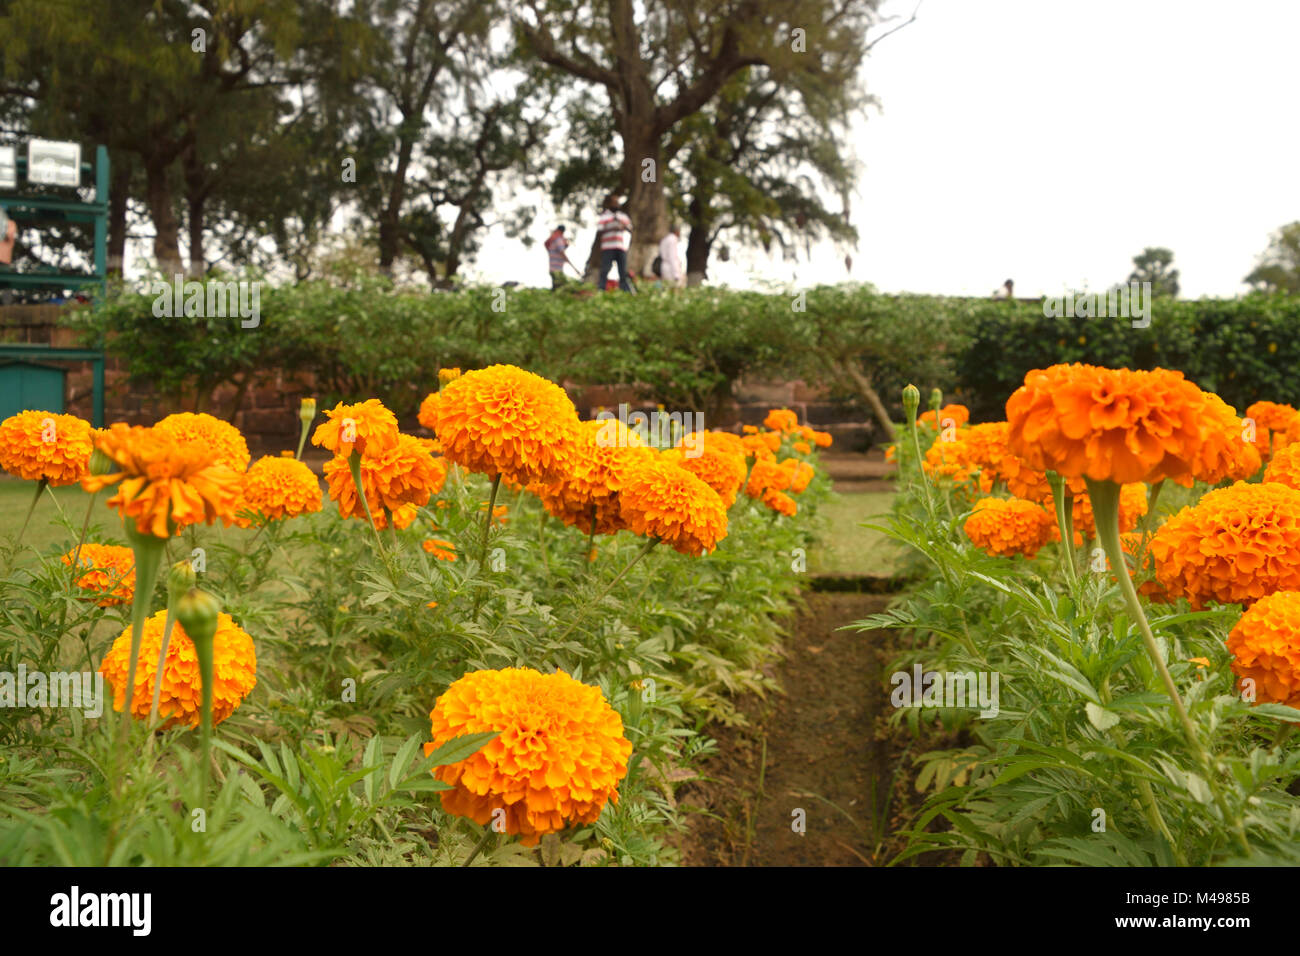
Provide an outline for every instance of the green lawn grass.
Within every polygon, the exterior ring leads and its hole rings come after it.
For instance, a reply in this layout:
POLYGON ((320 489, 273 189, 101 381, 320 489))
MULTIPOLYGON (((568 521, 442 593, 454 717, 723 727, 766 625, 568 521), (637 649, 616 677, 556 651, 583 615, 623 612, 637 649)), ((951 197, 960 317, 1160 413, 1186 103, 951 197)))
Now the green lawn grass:
POLYGON ((894 492, 859 492, 836 494, 820 510, 819 516, 827 522, 818 548, 809 554, 809 572, 816 574, 847 574, 890 576, 895 573, 900 549, 896 543, 877 531, 861 527, 862 522, 885 524, 895 496, 894 492))

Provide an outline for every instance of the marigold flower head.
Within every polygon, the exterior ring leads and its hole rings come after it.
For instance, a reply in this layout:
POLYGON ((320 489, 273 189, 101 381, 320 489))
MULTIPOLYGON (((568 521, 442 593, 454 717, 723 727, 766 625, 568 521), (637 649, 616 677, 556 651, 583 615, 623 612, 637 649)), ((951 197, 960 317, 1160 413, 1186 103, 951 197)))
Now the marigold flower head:
MULTIPOLYGON (((251 466, 243 477, 243 498, 240 506, 242 510, 259 513, 269 520, 280 520, 322 510, 322 494, 318 479, 308 466, 293 458, 264 456, 251 466)), ((248 517, 238 517, 235 522, 242 527, 249 527, 252 523, 248 517)))
POLYGON ((188 442, 158 429, 114 423, 109 429, 95 432, 95 447, 116 465, 117 471, 83 477, 81 486, 90 493, 118 483, 117 492, 106 502, 126 519, 133 519, 137 532, 167 539, 172 529, 202 522, 209 524, 219 518, 227 525, 232 522, 241 496, 241 474, 214 460, 217 452, 204 442, 188 442))
POLYGON ((789 409, 771 409, 763 421, 763 425, 767 428, 779 433, 794 431, 799 427, 797 413, 789 409))
POLYGON ((79 481, 88 474, 89 461, 93 446, 91 425, 76 416, 29 410, 6 418, 0 425, 0 468, 24 480, 38 481, 43 479, 51 486, 68 485, 79 481))
POLYGON ((727 534, 727 510, 718 494, 703 481, 672 462, 657 457, 635 463, 622 472, 623 486, 618 497, 620 512, 627 528, 636 534, 654 537, 667 543, 680 553, 695 556, 712 551, 727 534))
MULTIPOLYGON (((431 497, 442 489, 446 476, 446 461, 432 457, 432 442, 400 433, 395 442, 384 451, 361 457, 359 466, 362 483, 377 528, 386 528, 385 509, 393 513, 395 526, 403 529, 409 525, 420 507, 428 503, 431 497)), ((325 463, 324 470, 331 500, 337 501, 341 517, 366 519, 365 507, 358 496, 348 460, 344 457, 336 457, 325 463)))
POLYGON ((790 476, 789 490, 797 495, 805 490, 815 475, 815 470, 810 464, 792 458, 781 461, 779 466, 786 470, 790 476))
POLYGON ((456 561, 458 557, 454 543, 441 539, 427 539, 422 542, 422 549, 431 554, 439 560, 450 561, 456 561))
POLYGON ((1028 372, 1024 383, 1007 401, 1008 443, 1012 451, 1038 471, 1053 470, 1066 477, 1085 477, 1119 483, 1152 482, 1188 472, 1203 440, 1202 424, 1207 400, 1205 394, 1179 372, 1163 369, 1144 371, 1105 368, 1075 363, 1028 372))
POLYGON ((1176 483, 1191 488, 1194 479, 1210 484, 1216 484, 1225 479, 1240 480, 1248 479, 1258 472, 1261 465, 1261 456, 1256 444, 1246 440, 1246 433, 1242 420, 1237 417, 1235 410, 1216 395, 1203 392, 1207 401, 1204 422, 1204 441, 1192 459, 1191 472, 1171 479, 1176 483))
POLYGON ((1209 492, 1194 506, 1185 507, 1163 524, 1149 542, 1158 581, 1170 598, 1186 597, 1198 611, 1209 601, 1248 604, 1278 590, 1300 590, 1300 492, 1275 482, 1257 484, 1239 483, 1209 492))
POLYGON ((1245 417, 1251 418, 1256 423, 1257 429, 1286 432, 1291 425, 1300 417, 1300 413, 1292 406, 1288 404, 1265 401, 1257 401, 1248 406, 1245 417))
POLYGON ((732 455, 739 458, 743 461, 748 455, 747 448, 741 437, 732 433, 718 430, 698 431, 683 436, 675 446, 679 449, 708 449, 732 455))
POLYGON ((774 461, 758 459, 749 472, 749 478, 745 488, 746 494, 752 498, 761 498, 768 490, 783 492, 790 488, 793 478, 791 470, 780 466, 774 461))
POLYGON ((802 455, 810 455, 813 447, 806 442, 798 441, 793 443, 792 448, 798 453, 802 455))
POLYGON ((523 845, 534 846, 541 836, 576 823, 595 823, 607 802, 618 802, 618 791, 632 748, 624 735, 622 721, 597 688, 582 684, 563 672, 545 674, 526 668, 473 671, 453 683, 438 699, 430 715, 433 742, 425 745, 425 755, 458 736, 495 731, 499 735, 468 759, 432 770, 437 778, 455 787, 440 794, 444 811, 488 825, 495 811, 504 809, 506 834, 519 834, 523 845))
POLYGON ((340 457, 347 458, 355 451, 363 457, 384 452, 397 443, 399 434, 396 416, 377 399, 370 399, 356 404, 337 404, 335 408, 326 412, 327 420, 318 426, 312 438, 312 444, 325 448, 340 457))
POLYGON ((939 409, 937 417, 933 409, 924 412, 918 418, 918 423, 926 424, 934 428, 944 427, 950 422, 957 427, 961 427, 969 422, 970 414, 969 410, 966 406, 959 404, 950 404, 939 409))
POLYGON ((530 484, 529 490, 538 496, 549 513, 585 533, 592 533, 593 510, 596 534, 614 534, 626 527, 618 503, 618 496, 623 487, 625 473, 641 462, 654 460, 657 456, 653 449, 645 447, 638 433, 614 418, 579 422, 568 460, 568 468, 554 480, 530 484))
POLYGON ((225 465, 238 472, 244 472, 248 467, 251 457, 246 441, 238 429, 233 425, 206 413, 185 413, 170 414, 153 426, 159 431, 173 436, 183 442, 200 444, 212 449, 214 462, 225 465))
POLYGON ((746 434, 741 439, 747 459, 764 460, 771 461, 775 459, 774 451, 762 435, 758 434, 746 434))
POLYGON ((962 527, 974 545, 990 555, 1008 557, 1018 554, 1031 558, 1056 535, 1055 518, 1040 505, 1020 499, 982 498, 975 503, 974 510, 962 527))
POLYGON ((1247 610, 1229 634, 1226 644, 1233 656, 1232 669, 1241 680, 1242 691, 1250 687, 1245 681, 1253 682, 1255 703, 1277 703, 1292 707, 1300 706, 1300 592, 1285 590, 1262 597, 1247 610))
POLYGON ((1300 443, 1291 443, 1275 452, 1266 469, 1263 476, 1263 482, 1277 482, 1295 489, 1300 489, 1300 443))
POLYGON ((722 499, 724 506, 729 508, 734 502, 741 485, 745 481, 746 467, 744 458, 706 444, 697 456, 689 454, 679 448, 663 454, 668 458, 709 485, 722 499))
MULTIPOLYGON (((214 726, 230 716, 256 685, 256 655, 252 638, 224 612, 218 615, 216 632, 213 640, 214 672, 212 718, 214 726)), ((198 659, 193 643, 179 622, 174 622, 164 666, 159 704, 159 716, 167 719, 164 726, 183 724, 198 728, 201 715, 201 677, 198 659)), ((147 720, 151 711, 158 657, 166 618, 165 608, 145 620, 131 706, 132 715, 147 720)), ((125 704, 132 631, 129 625, 116 640, 98 669, 113 688, 115 710, 122 711, 125 704)))
POLYGON ((563 475, 578 438, 578 414, 563 388, 533 373, 511 365, 497 365, 466 373, 445 386, 429 406, 423 423, 435 430, 445 457, 470 471, 494 478, 500 475, 522 484, 554 481, 563 475))
POLYGON ((459 368, 443 368, 438 370, 438 377, 440 384, 444 385, 461 377, 463 371, 459 368))
POLYGON ((797 512, 798 505, 793 498, 783 492, 769 488, 763 494, 761 499, 763 504, 769 508, 787 517, 794 516, 797 512))
POLYGON ((78 576, 75 583, 78 588, 103 596, 97 603, 102 607, 131 603, 134 595, 135 579, 135 562, 133 550, 127 547, 86 542, 81 546, 79 555, 76 548, 61 557, 62 563, 71 567, 75 556, 79 566, 87 569, 85 573, 78 576))
POLYGON ((829 448, 833 443, 833 437, 829 432, 821 431, 814 431, 811 438, 815 445, 822 448, 829 448))

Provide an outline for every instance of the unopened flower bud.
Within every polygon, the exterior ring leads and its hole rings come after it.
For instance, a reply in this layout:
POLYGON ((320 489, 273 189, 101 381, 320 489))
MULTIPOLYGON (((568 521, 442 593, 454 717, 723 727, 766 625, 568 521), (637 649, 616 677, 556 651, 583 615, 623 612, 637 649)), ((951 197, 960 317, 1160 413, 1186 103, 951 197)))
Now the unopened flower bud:
POLYGON ((920 403, 920 395, 919 390, 916 386, 909 384, 902 390, 902 402, 906 417, 910 423, 915 420, 916 413, 920 403))
POLYGON ((172 565, 167 575, 167 587, 169 599, 169 605, 175 614, 175 609, 181 600, 189 590, 195 586, 197 578, 193 563, 189 560, 183 560, 172 565))
POLYGON ((118 465, 111 457, 96 447, 92 452, 89 461, 89 471, 91 475, 108 475, 120 470, 118 465))
POLYGON ((930 397, 930 408, 937 412, 942 407, 943 399, 942 391, 938 388, 933 388, 930 397))
POLYGON ((214 595, 196 588, 191 588, 177 603, 174 610, 176 617, 186 634, 195 642, 210 642, 214 637, 218 623, 218 616, 221 610, 221 603, 214 595))
POLYGON ((305 424, 310 424, 314 419, 316 415, 316 402, 314 398, 303 398, 300 404, 299 418, 305 424))

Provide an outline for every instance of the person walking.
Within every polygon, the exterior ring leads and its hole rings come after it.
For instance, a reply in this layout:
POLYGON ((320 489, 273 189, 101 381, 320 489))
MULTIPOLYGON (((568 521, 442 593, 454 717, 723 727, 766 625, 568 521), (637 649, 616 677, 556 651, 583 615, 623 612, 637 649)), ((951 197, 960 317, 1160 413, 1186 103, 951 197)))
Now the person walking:
POLYGON ((551 278, 553 291, 561 288, 566 282, 563 270, 566 263, 578 273, 577 268, 567 256, 567 249, 570 244, 564 234, 566 226, 558 224, 543 246, 548 251, 548 266, 551 278))
POLYGON ((665 286, 669 288, 680 288, 685 286, 684 275, 679 253, 680 235, 680 226, 674 225, 666 235, 659 241, 660 278, 665 286))
POLYGON ((603 211, 597 222, 597 234, 599 238, 601 251, 601 265, 597 286, 597 290, 604 290, 612 267, 617 263, 619 274, 619 288, 627 292, 633 291, 629 283, 627 253, 632 226, 630 218, 620 208, 617 194, 609 194, 603 204, 603 211))

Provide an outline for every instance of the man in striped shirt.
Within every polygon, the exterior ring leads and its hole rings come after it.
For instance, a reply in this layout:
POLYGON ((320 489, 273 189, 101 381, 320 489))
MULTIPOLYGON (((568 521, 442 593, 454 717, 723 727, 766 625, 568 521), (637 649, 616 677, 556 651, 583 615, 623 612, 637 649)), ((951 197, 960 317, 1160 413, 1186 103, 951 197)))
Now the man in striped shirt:
POLYGON ((632 228, 631 219, 619 208, 618 195, 612 194, 604 200, 602 215, 598 218, 597 229, 601 251, 601 266, 597 286, 597 290, 604 290, 612 267, 617 264, 620 278, 619 286, 623 291, 633 292, 629 283, 627 257, 628 241, 632 228))
POLYGON ((565 230, 565 225, 558 225, 543 245, 548 253, 548 265, 552 281, 552 290, 560 289, 566 283, 563 271, 566 262, 577 271, 577 267, 569 260, 566 251, 569 243, 564 234, 565 230))

